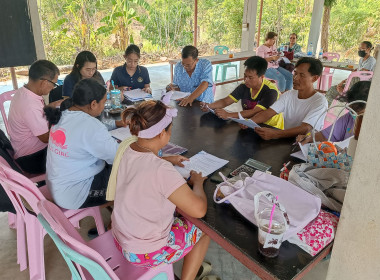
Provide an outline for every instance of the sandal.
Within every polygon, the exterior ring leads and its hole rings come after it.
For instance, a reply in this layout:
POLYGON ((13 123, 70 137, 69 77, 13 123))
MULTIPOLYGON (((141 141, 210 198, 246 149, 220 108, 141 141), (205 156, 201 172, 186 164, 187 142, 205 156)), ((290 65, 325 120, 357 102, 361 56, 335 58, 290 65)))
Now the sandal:
POLYGON ((215 275, 209 275, 204 277, 200 280, 221 280, 221 278, 219 276, 215 275))
POLYGON ((211 272, 212 268, 212 266, 210 262, 206 261, 204 261, 199 269, 199 270, 195 279, 196 280, 200 280, 204 278, 207 274, 211 272))

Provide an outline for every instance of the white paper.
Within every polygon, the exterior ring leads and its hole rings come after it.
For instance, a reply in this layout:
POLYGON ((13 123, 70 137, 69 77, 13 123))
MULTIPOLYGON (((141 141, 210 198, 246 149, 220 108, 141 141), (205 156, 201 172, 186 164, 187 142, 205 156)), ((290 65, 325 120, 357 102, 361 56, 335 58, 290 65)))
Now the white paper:
POLYGON ((291 62, 288 58, 284 56, 283 58, 282 56, 283 61, 288 64, 292 63, 291 62))
POLYGON ((339 142, 335 142, 333 143, 343 149, 346 148, 348 148, 349 144, 350 141, 352 137, 355 137, 353 136, 352 136, 348 138, 343 141, 339 142))
POLYGON ((171 93, 171 98, 169 99, 173 100, 176 100, 181 99, 187 97, 192 93, 188 92, 174 91, 173 91, 171 91, 167 93, 171 93))
POLYGON ((244 125, 249 127, 250 128, 255 129, 253 128, 259 127, 260 127, 260 126, 250 119, 241 119, 233 118, 229 118, 229 119, 244 125))
POLYGON ((217 114, 214 112, 216 111, 210 108, 209 107, 208 105, 205 106, 208 108, 209 112, 214 113, 212 114, 217 114))
POLYGON ((228 163, 230 161, 219 158, 208 153, 203 150, 192 157, 187 161, 181 162, 186 166, 184 167, 175 166, 178 172, 185 178, 190 178, 190 171, 193 170, 197 172, 201 172, 203 176, 207 176, 219 169, 228 163))
POLYGON ((133 101, 144 100, 146 98, 151 98, 151 96, 150 94, 145 92, 141 89, 132 89, 134 90, 124 91, 124 96, 130 100, 133 101))
POLYGON ((115 129, 109 132, 111 135, 112 136, 117 139, 122 141, 131 136, 132 136, 130 132, 129 126, 125 127, 123 127, 115 129))
POLYGON ((308 143, 303 145, 300 143, 298 143, 299 146, 301 150, 291 154, 292 157, 298 158, 304 161, 307 161, 307 156, 309 147, 311 144, 312 143, 308 143))

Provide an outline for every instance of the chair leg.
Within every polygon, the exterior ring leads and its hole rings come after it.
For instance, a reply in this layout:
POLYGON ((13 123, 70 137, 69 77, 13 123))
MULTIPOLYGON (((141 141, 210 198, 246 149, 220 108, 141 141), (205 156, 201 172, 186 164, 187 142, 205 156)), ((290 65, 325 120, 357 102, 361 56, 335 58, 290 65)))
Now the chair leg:
POLYGON ((238 77, 238 72, 237 65, 235 65, 235 71, 236 79, 238 79, 239 75, 238 77))
POLYGON ((16 231, 17 237, 17 262, 20 266, 20 271, 22 271, 26 269, 28 264, 27 263, 27 253, 26 242, 25 229, 25 225, 24 221, 21 216, 22 215, 17 215, 16 219, 17 227, 17 233, 16 231))
POLYGON ((93 213, 93 218, 94 218, 98 233, 100 235, 105 233, 105 229, 104 222, 103 222, 100 210, 100 207, 93 207, 92 211, 93 213))
POLYGON ((216 81, 218 81, 217 77, 218 79, 218 75, 219 67, 221 66, 217 65, 216 67, 215 80, 216 81))
POLYGON ((220 81, 224 82, 226 80, 227 68, 228 67, 223 66, 222 69, 222 80, 220 81))
POLYGON ((26 223, 27 237, 28 256, 29 262, 29 268, 30 280, 45 280, 45 276, 44 253, 44 232, 42 227, 37 218, 29 216, 26 223))

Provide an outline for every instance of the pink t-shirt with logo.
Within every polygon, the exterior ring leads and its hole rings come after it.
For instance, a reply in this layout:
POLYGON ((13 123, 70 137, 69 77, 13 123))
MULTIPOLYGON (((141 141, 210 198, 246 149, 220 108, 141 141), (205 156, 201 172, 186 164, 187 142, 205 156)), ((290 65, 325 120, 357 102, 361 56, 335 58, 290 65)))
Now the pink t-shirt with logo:
MULTIPOLYGON (((278 54, 277 50, 275 46, 275 45, 268 47, 266 45, 262 45, 256 49, 256 55, 261 57, 266 58, 273 56, 277 56, 278 54)), ((271 61, 269 62, 268 63, 268 68, 278 68, 279 66, 279 65, 278 61, 271 61)))
POLYGON ((10 140, 15 153, 15 158, 17 158, 35 153, 47 147, 47 143, 43 143, 37 136, 43 135, 49 131, 48 123, 44 115, 43 109, 45 105, 44 102, 43 97, 36 94, 24 87, 17 90, 12 100, 10 106, 8 118, 10 140))
POLYGON ((186 182, 182 176, 176 170, 171 163, 158 157, 152 153, 137 152, 129 147, 125 152, 119 166, 117 180, 116 194, 114 204, 114 210, 112 216, 112 231, 114 236, 118 241, 124 250, 137 254, 143 254, 153 252, 161 248, 167 244, 170 230, 174 219, 173 215, 176 206, 167 199, 171 194, 186 182))

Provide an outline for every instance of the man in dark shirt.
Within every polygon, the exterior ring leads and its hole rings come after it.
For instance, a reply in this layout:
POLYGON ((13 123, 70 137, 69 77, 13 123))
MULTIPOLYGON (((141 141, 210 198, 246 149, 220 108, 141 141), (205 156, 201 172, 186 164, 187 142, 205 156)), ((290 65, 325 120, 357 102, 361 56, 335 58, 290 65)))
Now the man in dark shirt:
MULTIPOLYGON (((244 83, 240 84, 230 95, 211 104, 201 103, 201 109, 204 111, 208 111, 208 109, 213 109, 218 117, 225 119, 232 118, 239 118, 239 114, 244 118, 251 118, 258 113, 269 108, 279 97, 280 93, 274 84, 263 78, 267 68, 267 61, 259 56, 253 56, 245 61, 244 83), (228 112, 222 108, 224 108, 240 100, 241 100, 243 112, 228 112)), ((283 120, 282 113, 274 116, 264 123, 276 128, 283 129, 283 120)))

